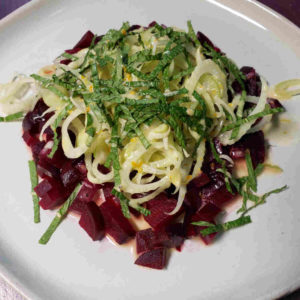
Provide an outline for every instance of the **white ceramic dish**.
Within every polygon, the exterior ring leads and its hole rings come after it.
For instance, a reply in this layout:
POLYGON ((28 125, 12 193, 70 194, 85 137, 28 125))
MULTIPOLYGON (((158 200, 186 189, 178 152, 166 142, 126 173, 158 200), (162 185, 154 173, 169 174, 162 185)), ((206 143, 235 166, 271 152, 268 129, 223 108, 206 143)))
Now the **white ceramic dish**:
MULTIPOLYGON (((299 151, 297 133, 290 134, 293 140, 289 146, 278 146, 278 139, 271 140, 272 148, 271 155, 272 161, 284 168, 284 173, 276 176, 262 176, 258 184, 263 191, 288 183, 290 188, 287 192, 270 198, 267 204, 252 213, 254 223, 228 233, 210 247, 188 242, 182 253, 173 253, 166 271, 157 271, 140 268, 133 264, 134 258, 129 249, 112 245, 107 241, 93 243, 72 218, 64 222, 47 246, 38 245, 37 241, 53 217, 53 213, 42 212, 42 224, 35 225, 32 220, 32 210, 29 177, 27 165, 28 153, 21 139, 21 124, 0 124, 1 143, 0 158, 1 205, 0 216, 0 270, 5 277, 31 299, 154 299, 271 299, 293 290, 300 285, 300 235, 299 231, 300 219, 299 151)), ((231 57, 240 65, 252 65, 272 83, 291 78, 300 78, 300 34, 298 29, 285 19, 253 1, 232 0, 210 1, 189 0, 185 1, 102 0, 31 1, 32 2, 0 22, 0 83, 10 79, 14 71, 29 73, 51 62, 63 49, 70 48, 88 28, 100 34, 112 27, 117 27, 126 19, 132 23, 147 24, 152 20, 184 28, 187 19, 191 19, 195 28, 204 32, 231 57)), ((300 106, 296 99, 286 103, 291 118, 298 119, 300 115, 300 106)))

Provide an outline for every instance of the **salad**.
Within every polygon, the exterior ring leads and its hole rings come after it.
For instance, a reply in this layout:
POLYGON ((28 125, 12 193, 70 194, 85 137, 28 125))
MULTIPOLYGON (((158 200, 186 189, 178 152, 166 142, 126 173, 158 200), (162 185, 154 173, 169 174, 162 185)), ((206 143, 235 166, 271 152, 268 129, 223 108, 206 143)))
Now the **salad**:
POLYGON ((185 239, 199 236, 207 245, 212 242, 216 234, 252 222, 248 212, 264 202, 269 195, 284 191, 288 186, 276 188, 262 195, 257 194, 257 178, 263 170, 266 153, 266 143, 262 129, 269 123, 274 115, 286 111, 278 100, 290 98, 300 92, 289 88, 299 85, 299 80, 288 80, 272 86, 250 66, 240 68, 201 32, 195 32, 189 20, 187 31, 153 22, 146 27, 124 23, 119 30, 111 29, 104 35, 98 36, 88 31, 73 48, 65 51, 50 65, 29 76, 19 74, 9 83, 0 85, 0 122, 22 121, 23 137, 32 154, 29 164, 34 210, 34 222, 40 222, 40 208, 47 210, 57 209, 57 214, 38 242, 45 245, 70 211, 79 215, 79 224, 95 242, 107 235, 120 245, 136 238, 137 265, 163 270, 167 264, 166 254, 169 248, 181 249, 185 239), (223 213, 226 204, 242 196, 242 203, 235 219, 224 223, 218 222, 218 216, 223 213), (245 161, 247 175, 240 177, 236 175, 236 161, 245 161), (148 223, 148 229, 137 230, 136 221, 143 218, 148 223))

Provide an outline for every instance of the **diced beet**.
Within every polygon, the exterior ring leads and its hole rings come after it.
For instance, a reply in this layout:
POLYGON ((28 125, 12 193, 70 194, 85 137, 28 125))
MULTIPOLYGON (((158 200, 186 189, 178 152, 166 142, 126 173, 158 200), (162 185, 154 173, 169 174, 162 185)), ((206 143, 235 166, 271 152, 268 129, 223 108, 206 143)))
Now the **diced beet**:
POLYGON ((118 244, 122 244, 126 242, 135 236, 135 231, 129 221, 123 215, 121 209, 114 204, 111 199, 107 198, 105 202, 100 205, 100 210, 104 219, 105 226, 107 234, 109 234, 118 244))
POLYGON ((283 108, 283 106, 280 102, 279 100, 272 98, 267 98, 267 102, 270 106, 272 108, 283 108))
POLYGON ((180 248, 184 241, 184 232, 182 223, 174 223, 176 224, 171 224, 164 228, 160 230, 155 231, 151 228, 139 231, 136 236, 136 248, 137 254, 151 250, 160 247, 175 248, 180 249, 180 248))
POLYGON ((25 131, 22 136, 23 139, 26 144, 27 144, 30 148, 32 144, 36 142, 37 142, 37 138, 35 136, 31 135, 30 135, 29 131, 25 131))
POLYGON ((256 131, 258 132, 251 133, 244 136, 236 143, 233 145, 229 147, 229 154, 231 158, 236 159, 242 158, 245 157, 245 151, 248 149, 250 152, 251 157, 254 168, 260 163, 263 163, 265 159, 265 144, 264 133, 261 131, 256 131))
POLYGON ((89 202, 94 201, 96 195, 99 190, 100 185, 97 185, 90 182, 86 179, 83 183, 81 188, 77 196, 78 199, 83 202, 89 202))
POLYGON ((154 27, 154 26, 158 24, 156 21, 153 21, 148 24, 148 28, 154 27))
POLYGON ((196 188, 200 188, 209 183, 210 181, 209 177, 203 172, 201 172, 201 174, 193 179, 189 184, 189 186, 192 186, 196 188))
POLYGON ((93 202, 89 202, 88 204, 87 202, 86 208, 83 213, 82 213, 79 221, 79 225, 85 230, 92 239, 93 241, 100 240, 104 237, 105 233, 104 222, 100 211, 98 206, 93 202))
POLYGON ((153 199, 147 202, 146 205, 147 209, 151 211, 151 214, 145 217, 144 217, 147 222, 150 226, 156 230, 168 224, 178 216, 181 211, 179 211, 179 213, 172 215, 167 214, 169 213, 176 207, 177 201, 177 200, 172 198, 168 198, 166 194, 165 193, 161 193, 153 199))
POLYGON ((70 207, 70 210, 76 213, 81 215, 86 209, 87 207, 87 202, 83 202, 78 199, 78 198, 77 196, 70 207))
POLYGON ((37 103, 33 110, 33 111, 27 113, 24 118, 22 123, 22 127, 25 133, 27 131, 32 135, 38 133, 44 124, 51 114, 47 114, 46 116, 42 116, 42 115, 48 108, 48 106, 44 103, 42 99, 40 99, 37 103))
POLYGON ((185 232, 184 228, 183 223, 175 223, 167 226, 165 230, 168 235, 170 239, 170 242, 169 247, 174 247, 179 251, 181 250, 181 246, 182 246, 185 239, 185 232))
POLYGON ((52 189, 47 193, 43 196, 39 202, 40 205, 44 210, 53 209, 62 204, 66 199, 64 195, 59 189, 55 188, 53 189, 52 189))
POLYGON ((193 222, 204 221, 214 223, 216 216, 222 211, 218 207, 211 203, 207 203, 197 212, 191 216, 189 217, 187 235, 190 236, 195 236, 200 235, 201 239, 207 244, 210 244, 213 240, 216 234, 214 234, 214 233, 204 237, 201 235, 200 231, 208 227, 204 226, 198 226, 190 224, 193 222))
POLYGON ((190 209, 194 211, 198 210, 202 204, 202 200, 199 194, 200 194, 200 189, 193 186, 188 186, 186 195, 185 196, 184 202, 189 208, 190 209))
POLYGON ((217 47, 216 47, 206 35, 199 31, 197 33, 197 37, 201 44, 204 45, 205 42, 210 46, 214 48, 214 50, 220 53, 222 51, 217 47))
POLYGON ((233 199, 234 195, 229 192, 226 187, 225 181, 221 180, 217 180, 219 181, 214 181, 203 187, 200 193, 201 197, 203 203, 211 203, 219 207, 226 203, 227 202, 233 199))
MULTIPOLYGON (((240 69, 241 71, 245 76, 246 77, 245 86, 247 94, 253 96, 260 96, 261 90, 261 84, 260 77, 256 72, 254 68, 246 66, 245 66, 240 69)), ((241 93, 242 89, 242 88, 239 83, 235 80, 232 85, 233 88, 235 92, 240 93, 241 93)))
POLYGON ((60 171, 59 169, 55 167, 50 164, 46 165, 48 166, 43 166, 43 167, 38 164, 37 165, 37 172, 39 177, 44 178, 49 177, 49 176, 59 180, 60 182, 60 171))
POLYGON ((39 183, 35 189, 37 195, 41 198, 40 202, 40 206, 44 209, 52 209, 63 203, 66 198, 64 192, 63 188, 61 184, 58 180, 55 179, 50 177, 46 177, 39 183))
POLYGON ((132 25, 128 30, 128 32, 133 31, 137 29, 141 28, 141 26, 136 24, 132 25))
POLYGON ((47 168, 49 164, 55 167, 60 169, 63 165, 67 159, 64 154, 61 144, 60 143, 57 149, 52 158, 49 158, 49 154, 51 153, 53 145, 53 141, 48 141, 40 152, 39 155, 39 164, 43 167, 47 168))
POLYGON ((54 179, 53 179, 50 177, 45 177, 34 189, 34 190, 38 196, 39 197, 41 198, 42 197, 51 190, 54 186, 54 179))
POLYGON ((164 248, 159 248, 145 252, 139 256, 135 262, 135 264, 142 266, 147 267, 154 269, 161 269, 165 268, 166 264, 166 249, 164 248))
POLYGON ((102 185, 102 187, 103 193, 106 200, 111 200, 115 197, 111 192, 114 186, 115 185, 111 182, 107 182, 102 185))
POLYGON ((78 182, 79 184, 79 182, 81 178, 79 171, 75 168, 74 167, 71 160, 67 160, 63 165, 61 171, 61 180, 63 184, 67 191, 72 191, 75 187, 78 182))
POLYGON ((83 49, 89 47, 94 37, 94 35, 90 30, 86 32, 78 42, 73 48, 73 49, 75 48, 79 48, 83 49))
POLYGON ((137 254, 151 250, 158 247, 166 246, 170 244, 170 240, 169 237, 165 231, 155 231, 151 228, 147 228, 149 229, 142 230, 137 232, 136 237, 136 248, 137 254))
POLYGON ((40 160, 40 154, 44 147, 46 143, 43 141, 36 140, 35 142, 31 144, 31 148, 32 154, 33 157, 35 162, 39 162, 40 160))

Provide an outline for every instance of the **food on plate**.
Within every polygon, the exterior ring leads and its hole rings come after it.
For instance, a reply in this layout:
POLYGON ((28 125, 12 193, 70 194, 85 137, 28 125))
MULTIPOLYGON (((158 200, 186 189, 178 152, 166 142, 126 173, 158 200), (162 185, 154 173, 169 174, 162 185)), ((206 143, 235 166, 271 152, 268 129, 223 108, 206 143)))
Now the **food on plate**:
POLYGON ((32 159, 29 164, 34 210, 34 222, 40 222, 39 209, 49 210, 57 209, 57 214, 39 242, 45 245, 69 211, 80 215, 79 224, 95 242, 107 235, 120 245, 135 238, 138 257, 135 264, 157 269, 165 268, 167 261, 167 250, 171 248, 181 249, 185 239, 198 236, 208 245, 212 242, 216 234, 252 222, 248 212, 258 205, 265 203, 267 196, 286 190, 286 185, 261 195, 257 195, 257 177, 263 170, 267 150, 262 129, 275 115, 285 111, 278 99, 290 98, 299 92, 290 88, 299 84, 299 80, 285 81, 273 87, 251 67, 239 68, 201 32, 195 33, 190 21, 186 31, 152 22, 146 27, 135 25, 131 26, 126 21, 119 30, 111 29, 104 35, 98 37, 89 30, 73 48, 65 51, 51 65, 43 67, 37 74, 29 76, 19 74, 9 83, 0 86, 0 122, 22 120, 23 139, 32 152, 32 159), (223 223, 217 222, 217 216, 224 212, 224 206, 240 195, 243 200, 236 219, 223 223), (245 160, 247 175, 239 178, 236 174, 236 161, 245 160), (147 229, 137 230, 136 221, 143 218, 149 225, 147 229))

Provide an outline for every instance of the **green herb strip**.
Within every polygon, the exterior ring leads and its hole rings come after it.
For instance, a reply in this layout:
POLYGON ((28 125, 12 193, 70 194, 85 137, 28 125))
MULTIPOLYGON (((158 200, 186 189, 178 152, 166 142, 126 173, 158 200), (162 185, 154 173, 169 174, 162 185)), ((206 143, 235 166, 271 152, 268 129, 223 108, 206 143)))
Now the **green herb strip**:
POLYGON ((40 212, 39 199, 37 195, 34 190, 34 189, 38 184, 38 176, 35 162, 32 160, 28 162, 30 175, 31 185, 31 190, 33 203, 34 209, 34 221, 35 223, 39 223, 40 221, 40 212))
POLYGON ((51 223, 46 231, 40 239, 39 242, 41 244, 47 244, 51 237, 55 231, 67 214, 69 209, 76 197, 82 185, 78 184, 67 200, 59 210, 57 214, 51 223))
POLYGON ((22 119, 24 115, 23 112, 19 112, 17 113, 16 113, 9 115, 5 117, 0 117, 0 122, 7 122, 18 121, 22 119))
MULTIPOLYGON (((213 225, 215 226, 210 226, 200 231, 200 234, 204 237, 210 234, 218 232, 222 232, 227 231, 234 228, 242 226, 248 224, 252 222, 250 216, 243 216, 239 218, 238 219, 221 224, 213 225)), ((193 225, 197 225, 196 223, 192 223, 193 225)))

